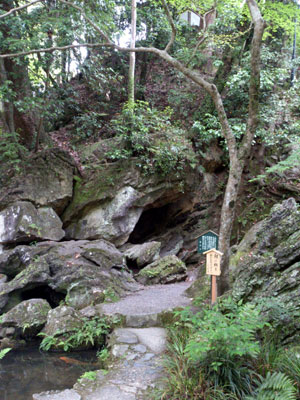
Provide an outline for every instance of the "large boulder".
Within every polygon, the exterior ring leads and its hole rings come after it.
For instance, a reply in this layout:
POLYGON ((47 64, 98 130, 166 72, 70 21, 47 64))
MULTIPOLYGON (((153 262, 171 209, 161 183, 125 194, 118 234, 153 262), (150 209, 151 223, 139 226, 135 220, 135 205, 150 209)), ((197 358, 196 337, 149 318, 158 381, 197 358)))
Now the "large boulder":
MULTIPOLYGON (((103 240, 91 241, 47 242, 39 243, 35 246, 19 246, 12 250, 4 251, 1 256, 5 259, 13 259, 13 264, 18 265, 14 272, 21 270, 13 279, 2 285, 0 295, 0 305, 9 309, 21 300, 23 294, 42 287, 44 292, 51 295, 57 303, 64 298, 68 305, 80 309, 92 304, 103 302, 107 292, 114 293, 119 296, 128 291, 136 289, 137 285, 127 270, 125 260, 121 252, 112 244, 103 240)), ((2 265, 2 270, 9 270, 9 266, 5 269, 2 265)))
POLYGON ((144 265, 149 264, 159 258, 161 243, 154 241, 146 242, 142 244, 127 244, 123 249, 124 255, 128 260, 133 261, 136 265, 136 267, 140 268, 144 265))
POLYGON ((60 215, 72 197, 73 189, 73 174, 75 167, 74 163, 69 154, 60 149, 56 148, 39 152, 27 162, 22 165, 22 172, 13 177, 4 187, 0 189, 0 210, 15 202, 20 201, 30 201, 38 207, 48 206, 52 208, 60 215))
POLYGON ((0 331, 0 339, 3 339, 7 337, 13 337, 14 339, 25 338, 27 339, 32 338, 43 328, 47 320, 47 315, 51 308, 47 301, 43 299, 31 299, 22 302, 13 308, 5 314, 1 316, 0 331))
POLYGON ((108 326, 106 321, 100 319, 100 317, 91 318, 91 319, 83 317, 82 314, 73 308, 65 305, 62 305, 49 312, 46 324, 40 335, 45 337, 47 349, 52 350, 62 350, 66 351, 71 350, 78 350, 90 348, 98 345, 102 345, 105 338, 104 332, 108 326))
MULTIPOLYGON (((250 231, 238 247, 230 262, 232 277, 234 281, 232 292, 234 299, 261 302, 266 308, 269 303, 269 317, 274 312, 274 308, 282 310, 281 316, 285 313, 289 313, 293 324, 299 319, 293 317, 294 313, 300 309, 300 214, 295 200, 291 198, 273 207, 269 216, 250 231)), ((300 328, 299 322, 299 326, 291 328, 290 334, 300 328)), ((288 320, 284 325, 289 326, 288 320)))
POLYGON ((175 256, 166 256, 152 263, 144 268, 138 273, 136 277, 138 281, 144 284, 161 284, 172 283, 183 280, 187 277, 186 268, 185 263, 175 256))
POLYGON ((61 240, 64 236, 64 232, 62 229, 62 222, 52 208, 46 207, 36 208, 31 202, 17 202, 3 210, 0 214, 0 243, 4 244, 11 243, 30 242, 36 240, 61 240))
POLYGON ((81 314, 71 307, 63 305, 54 309, 49 312, 47 317, 45 326, 42 332, 48 336, 55 336, 58 332, 61 334, 65 334, 73 332, 81 328, 83 324, 82 318, 81 314))
POLYGON ((130 186, 126 186, 116 193, 114 199, 105 202, 91 209, 83 218, 69 226, 66 231, 67 237, 75 239, 96 239, 103 238, 112 241, 117 245, 121 245, 126 242, 130 234, 133 230, 142 212, 143 208, 135 206, 135 203, 139 196, 139 194, 135 189, 130 186))

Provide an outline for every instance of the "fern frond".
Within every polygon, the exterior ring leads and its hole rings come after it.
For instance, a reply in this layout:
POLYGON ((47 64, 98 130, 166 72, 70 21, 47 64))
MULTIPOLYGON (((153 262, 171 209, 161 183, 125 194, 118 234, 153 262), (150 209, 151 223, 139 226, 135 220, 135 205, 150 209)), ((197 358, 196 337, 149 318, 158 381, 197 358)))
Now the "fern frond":
POLYGON ((244 400, 296 400, 296 389, 293 384, 292 380, 284 374, 280 372, 275 372, 271 374, 268 372, 267 376, 258 389, 256 397, 248 397, 244 400))

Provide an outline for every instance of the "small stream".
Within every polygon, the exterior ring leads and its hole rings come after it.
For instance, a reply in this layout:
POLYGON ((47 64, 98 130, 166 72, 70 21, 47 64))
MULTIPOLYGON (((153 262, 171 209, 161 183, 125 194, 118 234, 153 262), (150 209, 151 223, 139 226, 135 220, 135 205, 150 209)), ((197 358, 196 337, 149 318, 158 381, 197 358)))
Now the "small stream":
POLYGON ((95 350, 70 353, 46 353, 40 351, 35 347, 20 350, 10 351, 0 362, 0 400, 32 400, 32 394, 42 392, 48 390, 61 390, 72 387, 80 376, 87 371, 100 369, 101 367, 97 360, 95 350))

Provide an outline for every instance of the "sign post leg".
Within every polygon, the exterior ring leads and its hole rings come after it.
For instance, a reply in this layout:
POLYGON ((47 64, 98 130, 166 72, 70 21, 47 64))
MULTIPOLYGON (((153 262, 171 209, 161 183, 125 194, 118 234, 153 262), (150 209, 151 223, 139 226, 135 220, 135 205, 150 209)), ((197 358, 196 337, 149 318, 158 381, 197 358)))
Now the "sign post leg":
POLYGON ((212 305, 216 302, 217 298, 217 279, 216 275, 212 275, 212 279, 211 296, 211 303, 212 305))

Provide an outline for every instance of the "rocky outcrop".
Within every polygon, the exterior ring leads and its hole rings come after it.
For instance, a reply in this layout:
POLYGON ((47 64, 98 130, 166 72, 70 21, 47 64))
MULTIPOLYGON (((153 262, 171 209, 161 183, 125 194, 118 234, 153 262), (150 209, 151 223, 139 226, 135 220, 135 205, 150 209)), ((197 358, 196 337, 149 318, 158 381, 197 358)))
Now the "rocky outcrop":
POLYGON ((22 302, 5 314, 1 316, 0 331, 0 341, 6 338, 11 338, 15 340, 22 338, 28 339, 34 337, 44 326, 47 320, 47 315, 51 308, 47 301, 43 299, 30 299, 22 302))
POLYGON ((155 284, 162 283, 160 284, 172 283, 183 280, 187 277, 185 264, 180 259, 175 256, 165 256, 144 268, 138 273, 136 277, 138 281, 144 284, 155 284))
MULTIPOLYGON (((135 289, 136 284, 127 269, 123 255, 111 244, 103 240, 93 241, 45 242, 39 243, 35 246, 21 246, 11 250, 4 251, 1 256, 5 260, 11 260, 12 266, 18 266, 15 271, 22 270, 16 276, 3 286, 0 295, 0 302, 7 301, 7 308, 11 307, 12 302, 20 301, 24 293, 43 287, 54 299, 58 304, 62 297, 58 294, 62 295, 68 305, 79 309, 88 306, 89 304, 103 302, 105 298, 105 292, 109 289, 119 295, 125 291, 135 289)), ((4 270, 10 270, 4 261, 0 266, 4 270)))
POLYGON ((72 197, 73 187, 73 174, 75 167, 74 163, 70 156, 65 152, 57 148, 54 149, 42 151, 35 155, 32 159, 22 166, 22 172, 11 179, 0 191, 0 208, 1 210, 15 202, 20 201, 28 201, 39 207, 51 207, 60 215, 72 197))
POLYGON ((234 280, 232 294, 234 299, 252 301, 261 303, 271 320, 277 314, 275 324, 282 324, 286 329, 281 330, 287 337, 295 335, 295 331, 300 330, 300 325, 296 316, 300 306, 300 214, 295 200, 291 198, 273 207, 271 211, 270 216, 252 228, 237 248, 230 261, 232 276, 234 280), (279 320, 284 317, 284 321, 279 320))
POLYGON ((69 226, 66 231, 67 237, 74 239, 97 239, 102 238, 113 242, 118 245, 122 245, 127 241, 130 234, 133 230, 143 210, 143 207, 136 207, 135 203, 139 196, 139 194, 135 189, 130 186, 126 186, 116 193, 114 198, 110 201, 107 201, 100 205, 95 207, 82 218, 69 226))
MULTIPOLYGON (((145 177, 135 165, 134 159, 129 161, 112 163, 99 169, 86 179, 79 180, 76 184, 73 199, 63 215, 63 219, 66 226, 67 237, 71 239, 90 239, 103 238, 110 241, 119 246, 125 243, 134 229, 144 209, 158 208, 178 200, 183 197, 181 181, 177 176, 170 176, 168 182, 158 176, 145 177)), ((186 187, 191 187, 197 174, 189 176, 186 182, 186 187)))
POLYGON ((161 244, 160 242, 153 241, 151 242, 146 242, 140 245, 133 245, 129 244, 122 248, 124 255, 128 260, 133 261, 136 265, 136 267, 141 268, 141 267, 151 263, 159 257, 159 255, 161 244))
POLYGON ((36 240, 51 240, 60 241, 64 236, 64 232, 62 229, 62 222, 52 208, 46 207, 36 208, 31 202, 17 202, 3 210, 0 214, 0 243, 4 244, 11 243, 30 242, 36 240))

